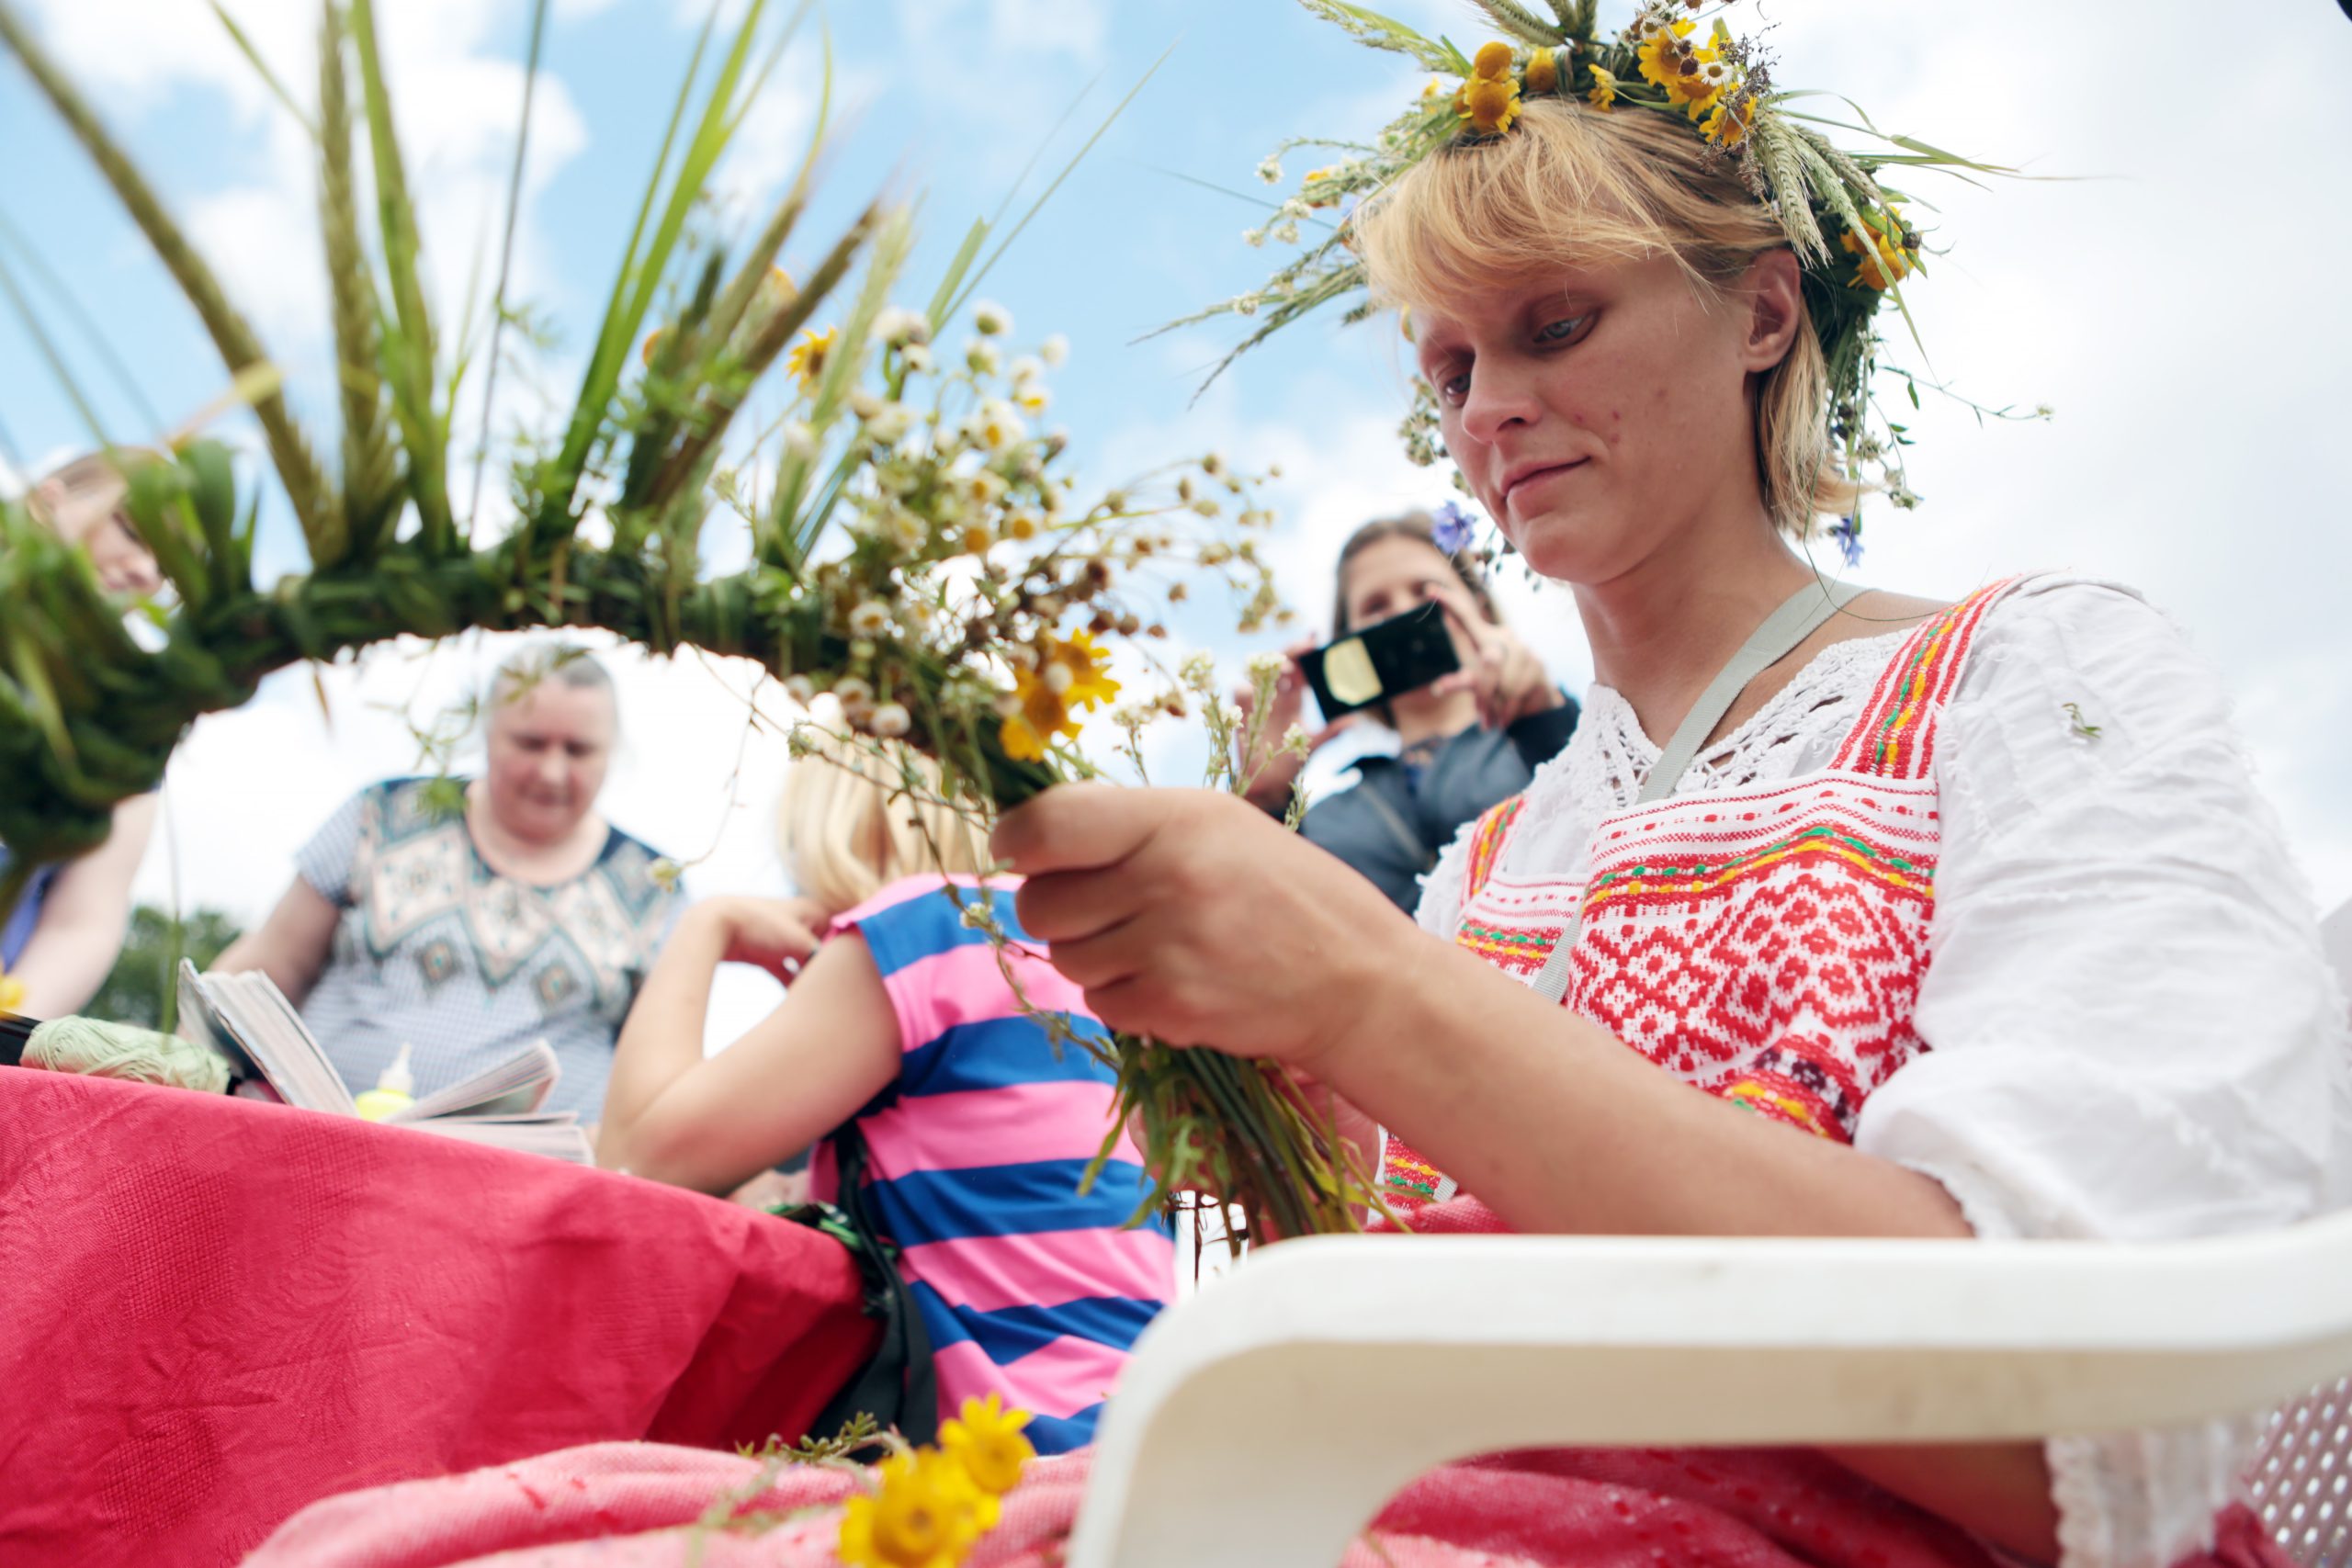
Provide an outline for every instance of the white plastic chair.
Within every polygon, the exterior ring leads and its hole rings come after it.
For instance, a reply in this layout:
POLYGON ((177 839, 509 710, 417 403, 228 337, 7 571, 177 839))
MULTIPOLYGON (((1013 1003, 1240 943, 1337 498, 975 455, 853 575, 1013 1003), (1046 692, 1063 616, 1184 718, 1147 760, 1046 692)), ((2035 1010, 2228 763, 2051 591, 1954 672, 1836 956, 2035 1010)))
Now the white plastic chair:
MULTIPOLYGON (((1066 1558, 1070 1568, 1326 1568, 1392 1494, 1427 1468, 1480 1452, 1546 1446, 1752 1445, 2008 1439, 2177 1424, 2280 1407, 2251 1478, 2255 1504, 2285 1549, 2307 1568, 2352 1565, 2352 1212, 2268 1233, 2155 1245, 1485 1236, 1304 1239, 1267 1250, 1155 1323, 1143 1337, 1103 1419, 1088 1495, 1066 1558)), ((2350 906, 2329 922, 2331 938, 2352 933, 2350 906)))

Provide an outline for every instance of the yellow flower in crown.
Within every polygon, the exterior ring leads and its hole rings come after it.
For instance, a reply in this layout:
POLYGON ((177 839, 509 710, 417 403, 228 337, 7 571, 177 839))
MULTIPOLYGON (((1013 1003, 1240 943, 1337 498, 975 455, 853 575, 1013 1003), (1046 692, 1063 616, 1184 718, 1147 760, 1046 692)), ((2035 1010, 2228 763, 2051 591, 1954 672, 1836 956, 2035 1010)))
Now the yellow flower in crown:
POLYGON ((1495 40, 1481 47, 1473 62, 1473 72, 1454 98, 1455 111, 1483 135, 1502 135, 1509 131, 1521 112, 1521 88, 1512 73, 1510 46, 1495 40))
POLYGON ((1109 654, 1096 645, 1087 632, 1080 631, 1065 641, 1057 642, 1046 662, 1043 678, 1062 687, 1059 694, 1069 705, 1082 707, 1109 702, 1122 687, 1108 676, 1109 654), (1055 671, 1067 671, 1067 684, 1061 684, 1063 678, 1055 671))
POLYGON ((1012 1491, 1036 1450, 1022 1431, 1032 1418, 1029 1413, 1004 1406, 1001 1394, 991 1392, 985 1399, 968 1398, 962 1404, 960 1417, 943 1423, 940 1431, 942 1450, 960 1462, 976 1486, 989 1495, 1001 1496, 1012 1491))
POLYGON ((786 364, 786 371, 797 378, 801 389, 805 394, 813 395, 823 377, 829 356, 837 338, 837 329, 829 328, 820 333, 812 329, 804 331, 803 337, 787 351, 786 364))
POLYGON ((1589 67, 1594 84, 1587 96, 1589 101, 1599 108, 1607 109, 1613 104, 1619 93, 1620 82, 1611 72, 1598 65, 1589 67))
POLYGON ((1849 281, 1848 287, 1866 287, 1883 292, 1908 275, 1917 265, 1916 245, 1891 240, 1878 226, 1882 222, 1895 230, 1899 239, 1907 239, 1907 232, 1897 215, 1890 213, 1876 220, 1866 220, 1867 244, 1849 226, 1840 233, 1841 248, 1860 258, 1857 276, 1849 281))
POLYGON ((22 981, 7 974, 4 967, 0 967, 0 1015, 15 1015, 21 1008, 28 993, 22 981))
POLYGON ((1731 96, 1719 101, 1702 126, 1702 134, 1710 143, 1728 150, 1737 148, 1746 139, 1754 116, 1754 99, 1731 96))
POLYGON ((1302 179, 1300 197, 1311 209, 1337 205, 1340 197, 1332 177, 1339 172, 1336 168, 1327 166, 1309 171, 1302 179))
POLYGON ((1524 86, 1527 93, 1546 93, 1555 91, 1559 87, 1561 76, 1555 50, 1540 47, 1532 52, 1525 71, 1524 86))
POLYGON ((935 1451, 894 1454, 878 1468, 876 1491, 851 1497, 845 1505, 837 1545, 840 1561, 852 1568, 957 1568, 979 1535, 994 1524, 998 1512, 996 1498, 979 1493, 961 1465, 935 1451))
POLYGON ((1695 25, 1687 21, 1679 21, 1652 32, 1638 48, 1637 63, 1642 77, 1665 90, 1669 103, 1680 107, 1708 96, 1710 89, 1703 78, 1703 67, 1716 60, 1714 50, 1702 46, 1692 46, 1684 41, 1695 25))

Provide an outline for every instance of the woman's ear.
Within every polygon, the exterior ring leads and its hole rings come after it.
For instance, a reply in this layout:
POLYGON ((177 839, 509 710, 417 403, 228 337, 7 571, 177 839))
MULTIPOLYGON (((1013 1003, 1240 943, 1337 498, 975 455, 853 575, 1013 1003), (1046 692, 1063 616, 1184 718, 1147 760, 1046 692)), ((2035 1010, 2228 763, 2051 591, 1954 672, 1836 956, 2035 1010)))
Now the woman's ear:
POLYGON ((1783 247, 1764 253, 1751 261, 1739 287, 1739 297, 1747 306, 1747 332, 1742 346, 1746 369, 1758 373, 1778 366, 1792 347, 1802 319, 1802 284, 1800 269, 1793 253, 1783 247))

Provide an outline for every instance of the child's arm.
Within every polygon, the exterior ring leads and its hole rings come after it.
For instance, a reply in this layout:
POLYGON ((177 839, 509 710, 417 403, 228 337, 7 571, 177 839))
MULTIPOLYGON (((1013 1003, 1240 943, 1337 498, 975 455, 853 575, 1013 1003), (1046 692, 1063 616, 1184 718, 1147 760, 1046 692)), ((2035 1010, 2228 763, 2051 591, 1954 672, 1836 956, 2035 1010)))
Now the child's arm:
POLYGON ((851 932, 830 942, 801 967, 784 1003, 720 1055, 705 1060, 701 1043, 714 971, 730 958, 775 970, 814 950, 815 940, 785 905, 770 900, 728 898, 690 908, 657 961, 621 1032, 598 1137, 598 1164, 665 1182, 722 1194, 833 1129, 892 1080, 900 1067, 900 1029, 865 940, 851 932))

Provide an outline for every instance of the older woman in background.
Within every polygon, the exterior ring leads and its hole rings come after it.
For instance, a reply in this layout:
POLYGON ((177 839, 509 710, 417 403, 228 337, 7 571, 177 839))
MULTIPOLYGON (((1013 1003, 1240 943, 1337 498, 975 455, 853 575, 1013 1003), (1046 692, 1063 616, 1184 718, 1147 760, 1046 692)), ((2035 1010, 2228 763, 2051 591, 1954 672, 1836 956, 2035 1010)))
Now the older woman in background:
POLYGON ((616 701, 610 675, 593 657, 566 650, 508 661, 493 680, 484 775, 451 787, 428 778, 400 778, 368 786, 345 804, 298 854, 298 874, 266 923, 223 953, 218 968, 265 971, 294 1002, 338 1069, 355 1089, 371 1086, 408 1043, 419 1095, 453 1084, 541 1038, 556 1051, 562 1076, 548 1104, 594 1118, 601 1107, 617 1032, 675 911, 676 895, 653 874, 658 852, 611 825, 594 809, 617 736, 616 701))
MULTIPOLYGON (((10 977, 11 1010, 37 1019, 74 1014, 95 995, 120 953, 130 911, 132 880, 145 852, 156 810, 156 797, 149 794, 118 806, 106 843, 77 861, 40 868, 0 931, 0 974, 10 977)), ((138 538, 125 509, 127 468, 153 458, 132 447, 79 457, 43 478, 27 498, 32 516, 65 540, 84 547, 103 586, 110 592, 132 599, 157 592, 164 581, 153 558, 138 538)), ((0 845, 0 872, 9 862, 6 845, 0 845)))

